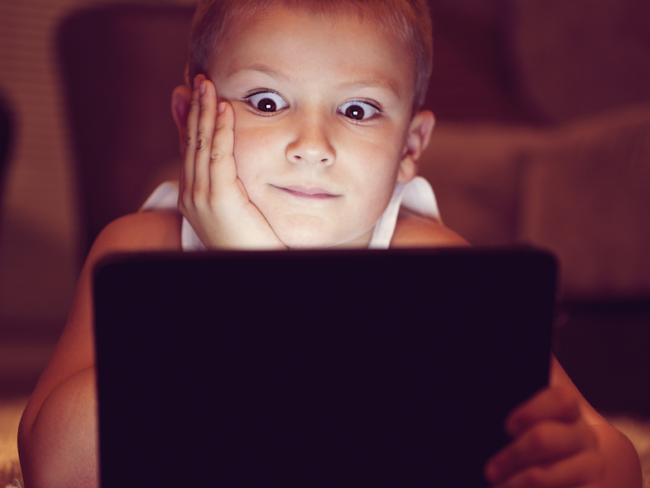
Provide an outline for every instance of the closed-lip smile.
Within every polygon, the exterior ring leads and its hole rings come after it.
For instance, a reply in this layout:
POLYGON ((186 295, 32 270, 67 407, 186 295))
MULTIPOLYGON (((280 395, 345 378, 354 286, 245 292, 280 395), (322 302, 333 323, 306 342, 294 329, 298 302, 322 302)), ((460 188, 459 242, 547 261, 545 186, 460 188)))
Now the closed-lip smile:
POLYGON ((306 198, 322 199, 339 197, 340 195, 335 194, 328 192, 328 191, 318 187, 306 187, 293 185, 289 186, 284 186, 270 185, 276 188, 284 191, 297 197, 306 198))

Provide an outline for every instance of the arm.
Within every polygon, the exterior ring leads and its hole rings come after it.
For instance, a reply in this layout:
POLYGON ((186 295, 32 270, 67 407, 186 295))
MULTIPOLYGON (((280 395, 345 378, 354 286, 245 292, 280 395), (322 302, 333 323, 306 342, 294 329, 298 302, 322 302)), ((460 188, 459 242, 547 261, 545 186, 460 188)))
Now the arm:
POLYGON ((28 488, 53 487, 91 487, 97 485, 97 467, 96 414, 94 374, 94 358, 92 330, 92 300, 91 289, 92 269, 97 260, 111 252, 156 249, 178 249, 180 245, 180 215, 172 212, 147 212, 123 217, 108 225, 97 238, 87 258, 82 270, 66 325, 47 367, 42 374, 23 414, 19 429, 18 441, 23 475, 28 488))

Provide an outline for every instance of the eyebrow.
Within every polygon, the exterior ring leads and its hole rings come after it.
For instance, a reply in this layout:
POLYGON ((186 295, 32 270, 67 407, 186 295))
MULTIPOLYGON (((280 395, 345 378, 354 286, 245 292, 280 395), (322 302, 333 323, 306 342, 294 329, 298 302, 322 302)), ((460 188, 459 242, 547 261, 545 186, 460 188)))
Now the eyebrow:
MULTIPOLYGON (((374 77, 372 78, 352 81, 339 84, 340 87, 364 87, 369 86, 383 88, 393 93, 399 99, 401 95, 399 85, 392 79, 380 77, 374 77)), ((266 74, 272 77, 284 80, 288 82, 292 80, 288 76, 266 65, 258 63, 257 63, 241 68, 235 68, 228 73, 228 77, 229 77, 241 71, 258 71, 266 74)))

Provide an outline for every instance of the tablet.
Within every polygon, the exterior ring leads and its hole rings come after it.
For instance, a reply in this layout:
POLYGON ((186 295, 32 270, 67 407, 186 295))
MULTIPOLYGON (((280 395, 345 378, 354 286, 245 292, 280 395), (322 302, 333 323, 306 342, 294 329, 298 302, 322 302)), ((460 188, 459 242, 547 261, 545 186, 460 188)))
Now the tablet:
POLYGON ((184 253, 157 252, 111 255, 96 265, 93 280, 96 362, 98 393, 101 486, 106 487, 328 487, 484 487, 483 466, 487 459, 508 442, 503 425, 509 411, 547 385, 556 280, 556 259, 547 252, 528 247, 371 250, 223 251, 184 253))

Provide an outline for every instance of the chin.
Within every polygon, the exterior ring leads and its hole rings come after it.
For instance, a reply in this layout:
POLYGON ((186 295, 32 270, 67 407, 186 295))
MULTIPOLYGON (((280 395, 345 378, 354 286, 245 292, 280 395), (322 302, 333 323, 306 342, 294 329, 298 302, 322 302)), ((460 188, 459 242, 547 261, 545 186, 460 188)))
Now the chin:
POLYGON ((289 248, 299 249, 331 247, 336 244, 328 230, 326 224, 323 219, 311 216, 299 215, 293 215, 279 219, 269 219, 272 228, 280 240, 289 248))
POLYGON ((323 233, 323 229, 298 229, 294 228, 286 232, 276 232, 280 240, 290 249, 311 249, 356 248, 367 248, 368 244, 365 240, 362 243, 359 238, 355 239, 353 237, 347 238, 323 233))
POLYGON ((295 230, 287 234, 278 234, 278 236, 283 243, 290 249, 301 249, 324 248, 328 248, 337 244, 330 239, 328 239, 316 232, 296 232, 295 230))
POLYGON ((290 249, 301 249, 347 247, 364 247, 364 243, 359 243, 361 236, 353 234, 349 228, 343 228, 339 225, 335 225, 320 217, 301 215, 292 215, 287 218, 279 219, 275 221, 269 219, 269 223, 280 240, 290 249))
POLYGON ((336 245, 336 240, 332 239, 333 236, 326 234, 322 228, 307 226, 295 226, 287 225, 278 229, 274 228, 277 236, 288 248, 293 249, 327 248, 336 245))

